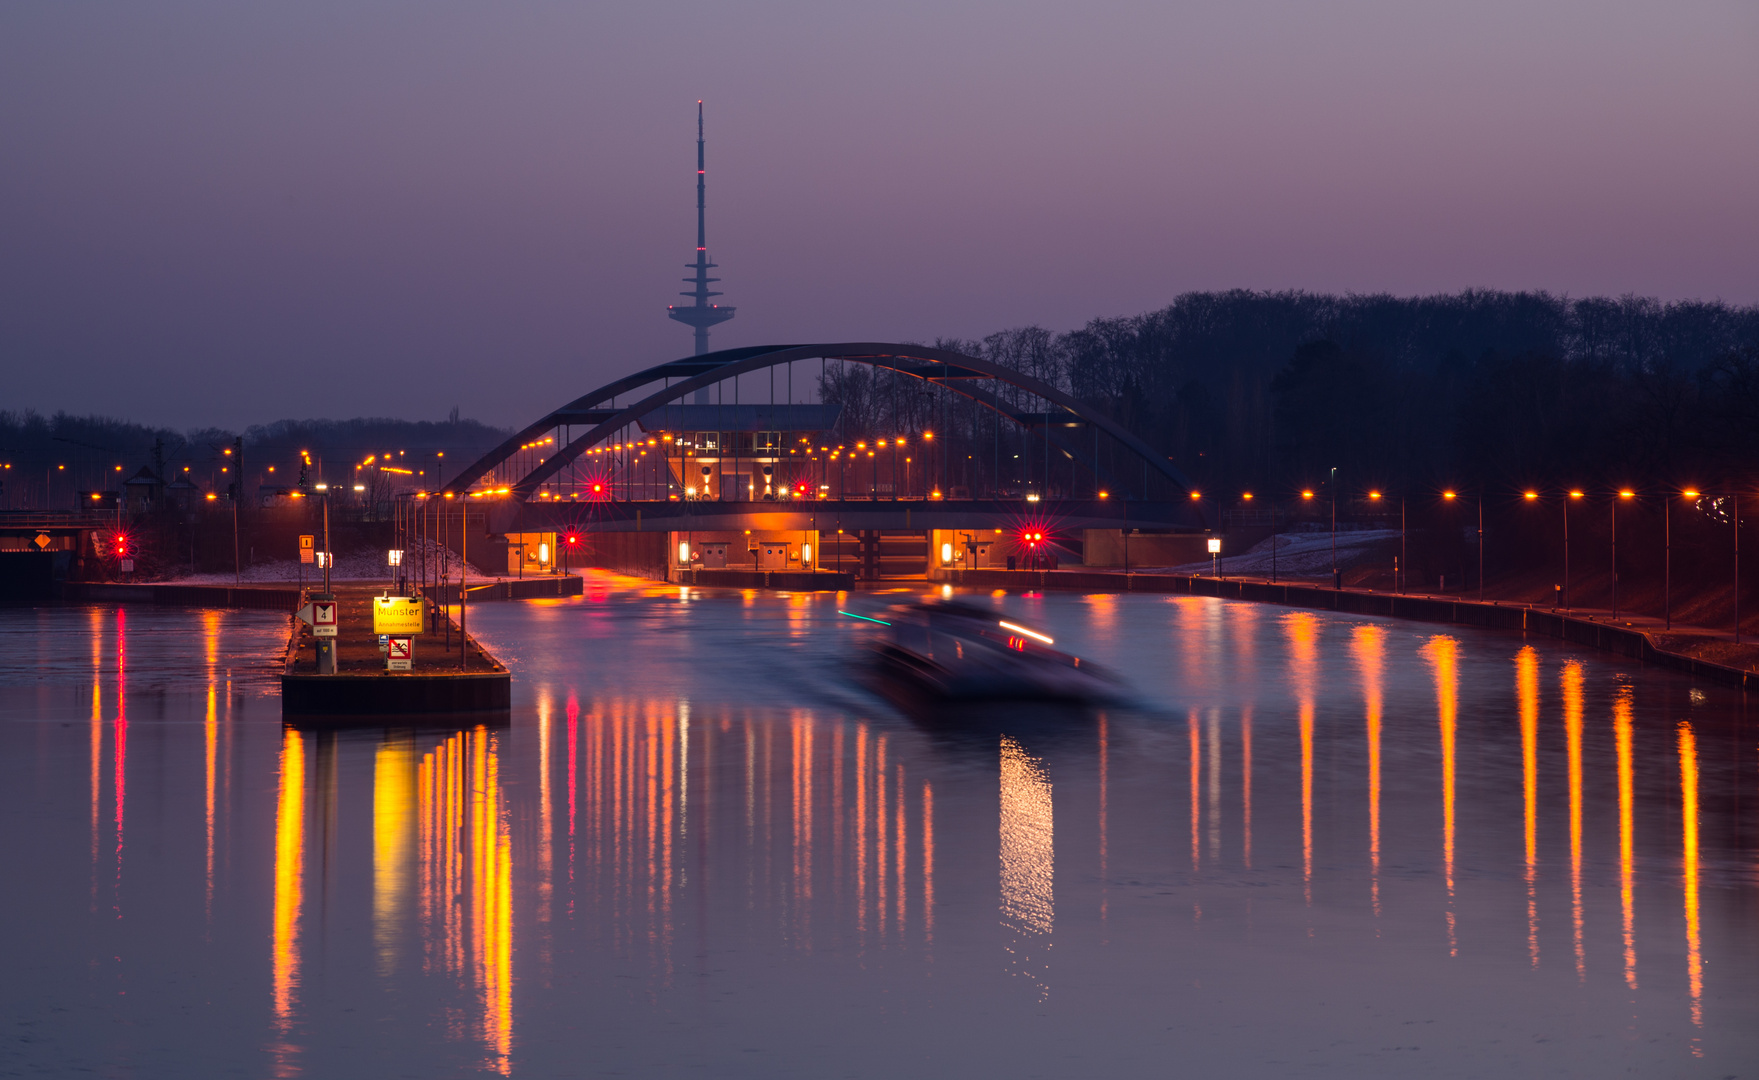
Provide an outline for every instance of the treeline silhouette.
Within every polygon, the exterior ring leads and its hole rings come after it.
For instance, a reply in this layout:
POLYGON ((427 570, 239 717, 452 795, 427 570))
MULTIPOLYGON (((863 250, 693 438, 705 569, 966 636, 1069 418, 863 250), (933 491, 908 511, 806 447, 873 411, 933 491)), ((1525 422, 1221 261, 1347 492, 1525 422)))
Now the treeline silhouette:
MULTIPOLYGON (((1341 487, 1412 491, 1468 486, 1516 490, 1544 485, 1718 485, 1746 477, 1759 446, 1759 306, 1625 297, 1572 299, 1541 292, 1476 292, 1412 298, 1236 290, 1182 295, 1164 309, 1135 316, 1100 318, 1063 335, 1032 326, 999 331, 977 342, 940 338, 935 345, 975 354, 1052 383, 1122 424, 1172 461, 1203 489, 1289 494, 1325 482, 1336 467, 1341 487)), ((929 426, 935 408, 978 443, 987 419, 970 406, 936 404, 893 384, 891 372, 849 368, 827 378, 826 399, 844 403, 846 435, 881 433, 897 425, 929 426)))
POLYGON ((102 416, 46 415, 26 410, 0 412, 0 507, 67 509, 78 490, 112 490, 145 465, 169 480, 185 473, 202 487, 225 486, 220 472, 235 437, 243 436, 248 488, 261 483, 292 483, 299 477, 300 451, 307 451, 337 480, 349 477, 352 464, 370 454, 402 451, 427 457, 440 450, 461 467, 504 439, 508 432, 453 414, 444 421, 411 421, 383 418, 359 418, 348 420, 285 420, 244 429, 200 428, 181 431, 102 416))

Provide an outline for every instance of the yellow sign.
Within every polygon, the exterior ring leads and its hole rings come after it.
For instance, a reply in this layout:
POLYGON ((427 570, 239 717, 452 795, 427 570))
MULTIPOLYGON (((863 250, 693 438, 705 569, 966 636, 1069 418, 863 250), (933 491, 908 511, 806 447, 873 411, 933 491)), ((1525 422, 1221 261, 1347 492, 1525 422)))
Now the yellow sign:
POLYGON ((424 620, 421 599, 408 597, 374 597, 373 602, 373 630, 374 634, 407 636, 422 634, 424 620))

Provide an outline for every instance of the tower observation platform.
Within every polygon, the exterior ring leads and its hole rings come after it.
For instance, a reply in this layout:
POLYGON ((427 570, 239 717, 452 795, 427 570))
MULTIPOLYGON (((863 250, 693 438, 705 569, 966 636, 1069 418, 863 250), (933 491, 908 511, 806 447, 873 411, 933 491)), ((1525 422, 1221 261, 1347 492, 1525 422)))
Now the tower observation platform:
POLYGON ((694 275, 684 279, 692 288, 679 294, 694 301, 688 305, 669 305, 668 317, 693 328, 696 356, 708 353, 709 328, 734 318, 736 308, 712 303, 710 299, 723 294, 708 287, 721 279, 709 276, 709 271, 717 266, 708 258, 706 242, 706 181, 703 103, 698 101, 697 180, 697 238, 694 263, 688 265, 694 275))

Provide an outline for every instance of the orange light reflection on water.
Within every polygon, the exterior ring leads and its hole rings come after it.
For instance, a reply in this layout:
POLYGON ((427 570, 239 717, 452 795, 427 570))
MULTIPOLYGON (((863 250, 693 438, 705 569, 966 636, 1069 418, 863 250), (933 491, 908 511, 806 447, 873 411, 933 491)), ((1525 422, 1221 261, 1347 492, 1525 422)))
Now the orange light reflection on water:
POLYGON ((1052 787, 1040 760, 1030 755, 1015 738, 1000 737, 999 799, 999 883, 1001 924, 1012 932, 1010 973, 1036 983, 1040 1000, 1048 997, 1047 967, 1044 957, 1050 947, 1054 923, 1054 823, 1052 787))
POLYGON ((1301 767, 1301 803, 1304 898, 1309 907, 1312 903, 1313 863, 1313 817, 1315 697, 1316 693, 1318 618, 1306 613, 1293 613, 1284 617, 1285 629, 1291 644, 1290 664, 1299 707, 1299 728, 1301 767))
POLYGON ((1358 626, 1353 633, 1352 648, 1363 682, 1368 767, 1370 883, 1372 911, 1377 918, 1381 915, 1380 883, 1381 846, 1380 821, 1382 786, 1382 745, 1385 631, 1377 625, 1358 626))
POLYGON ((1250 870, 1252 866, 1252 787, 1253 751, 1252 708, 1248 706, 1243 709, 1241 720, 1242 764, 1241 762, 1243 827, 1242 854, 1244 867, 1250 870))
MULTIPOLYGON (((1694 731, 1690 723, 1682 721, 1677 725, 1677 738, 1680 767, 1682 806, 1682 878, 1686 935, 1688 983, 1692 1024, 1701 1031, 1703 1027, 1703 967, 1700 910, 1699 787, 1699 772, 1694 731)), ((1702 1057, 1702 1047, 1694 1037, 1693 1056, 1702 1057)))
POLYGON ((1524 880, 1527 894, 1527 939, 1530 964, 1537 967, 1539 962, 1538 925, 1536 883, 1537 875, 1537 828, 1538 770, 1537 751, 1539 712, 1539 654, 1530 646, 1521 648, 1516 658, 1523 783, 1524 880))
POLYGON ((1457 753, 1456 749, 1458 696, 1457 642, 1451 637, 1437 634, 1423 646, 1422 652, 1432 667, 1436 691, 1442 767, 1444 877, 1447 903, 1445 918, 1450 957, 1458 954, 1456 919, 1454 904, 1456 892, 1455 868, 1457 753))
POLYGON ((1635 854, 1634 841, 1633 709, 1630 686, 1620 687, 1614 703, 1614 729, 1617 769, 1620 879, 1625 981, 1632 990, 1638 988, 1634 925, 1635 854))
POLYGON ((1582 857, 1583 777, 1582 750, 1583 720, 1583 667, 1577 660, 1564 664, 1561 680, 1564 705, 1568 782, 1572 912, 1572 932, 1575 963, 1579 981, 1585 980, 1585 950, 1583 934, 1582 857))
POLYGON ((1199 869, 1201 814, 1200 791, 1201 757, 1198 712, 1193 709, 1188 713, 1190 830, 1191 865, 1194 872, 1199 869))
POLYGON ((283 734, 277 803, 272 924, 272 1013, 278 1041, 270 1050, 276 1061, 278 1077, 297 1073, 292 1056, 298 1051, 289 1041, 295 1016, 300 975, 300 918, 303 895, 303 855, 305 816, 305 746, 300 732, 290 727, 283 734))

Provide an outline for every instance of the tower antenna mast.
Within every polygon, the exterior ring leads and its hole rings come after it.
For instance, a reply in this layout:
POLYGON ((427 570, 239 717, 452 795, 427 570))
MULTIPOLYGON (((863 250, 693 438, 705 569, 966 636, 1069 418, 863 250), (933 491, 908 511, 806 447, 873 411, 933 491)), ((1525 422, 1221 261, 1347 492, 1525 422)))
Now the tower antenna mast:
MULTIPOLYGON (((691 305, 669 305, 667 317, 694 328, 695 355, 708 353, 708 328, 734 318, 735 307, 710 304, 710 298, 723 294, 708 287, 720 278, 709 276, 709 271, 718 265, 709 260, 706 243, 706 178, 703 103, 698 101, 697 180, 697 239, 694 262, 686 266, 695 272, 683 280, 694 287, 679 294, 692 300, 691 305)), ((697 393, 697 403, 706 403, 707 391, 703 390, 697 393)))

